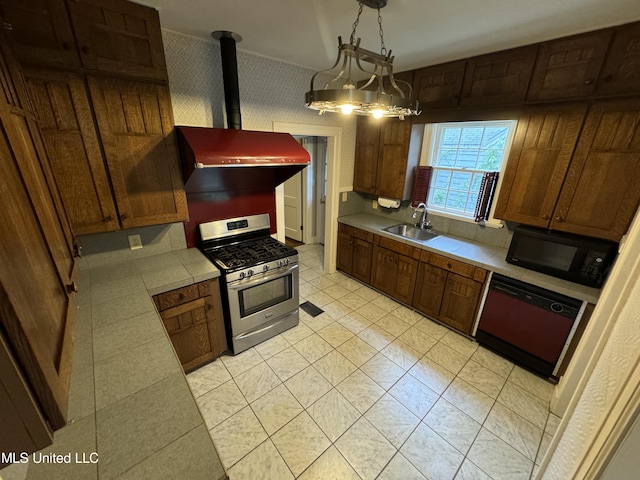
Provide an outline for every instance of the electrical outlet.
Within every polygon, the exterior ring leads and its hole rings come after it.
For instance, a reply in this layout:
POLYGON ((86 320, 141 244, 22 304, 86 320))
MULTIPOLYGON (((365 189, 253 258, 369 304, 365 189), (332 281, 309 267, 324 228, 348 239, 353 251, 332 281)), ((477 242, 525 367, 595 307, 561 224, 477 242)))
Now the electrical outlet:
POLYGON ((129 245, 131 250, 142 249, 143 247, 140 234, 135 234, 137 235, 132 235, 128 236, 129 245))
POLYGON ((373 200, 372 203, 372 207, 373 209, 377 209, 378 208, 378 204, 377 200, 373 200))
POLYGON ((346 202, 347 200, 347 192, 343 192, 342 195, 342 202, 346 202))

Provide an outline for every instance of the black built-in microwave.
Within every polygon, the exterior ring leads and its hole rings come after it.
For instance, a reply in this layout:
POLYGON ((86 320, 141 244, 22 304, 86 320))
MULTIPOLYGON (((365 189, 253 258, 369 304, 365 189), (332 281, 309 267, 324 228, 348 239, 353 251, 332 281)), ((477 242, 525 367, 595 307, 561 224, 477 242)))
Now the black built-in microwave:
POLYGON ((506 261, 512 264, 578 283, 594 287, 601 286, 617 254, 618 244, 610 241, 557 232, 521 225, 515 228, 506 261))

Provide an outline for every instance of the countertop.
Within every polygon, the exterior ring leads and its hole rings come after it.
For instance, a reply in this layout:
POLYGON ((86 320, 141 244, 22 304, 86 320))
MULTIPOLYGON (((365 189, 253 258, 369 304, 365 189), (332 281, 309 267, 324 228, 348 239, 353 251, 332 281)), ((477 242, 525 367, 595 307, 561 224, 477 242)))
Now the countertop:
POLYGON ((365 230, 390 239, 472 264, 500 274, 568 296, 595 304, 600 294, 600 289, 589 287, 506 263, 507 249, 480 243, 467 239, 446 234, 426 242, 409 239, 383 231, 383 228, 398 224, 398 220, 391 220, 375 215, 362 213, 338 217, 338 222, 365 230))
POLYGON ((78 308, 74 332, 74 355, 70 387, 68 425, 55 433, 54 444, 42 451, 63 454, 98 454, 98 462, 82 464, 29 464, 26 478, 105 479, 139 479, 180 478, 216 480, 227 478, 175 352, 150 296, 220 276, 220 272, 196 249, 184 249, 129 261, 91 268, 84 261, 79 276, 78 308))

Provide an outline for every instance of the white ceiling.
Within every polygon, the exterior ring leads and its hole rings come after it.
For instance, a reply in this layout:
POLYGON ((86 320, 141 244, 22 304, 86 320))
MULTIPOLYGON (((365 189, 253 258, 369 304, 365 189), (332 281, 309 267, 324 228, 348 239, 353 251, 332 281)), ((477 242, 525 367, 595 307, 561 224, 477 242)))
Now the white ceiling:
MULTIPOLYGON (((395 54, 394 71, 401 71, 602 28, 640 20, 640 0, 390 0, 382 11, 385 46, 395 54)), ((339 34, 347 43, 358 11, 358 2, 353 0, 135 0, 160 10, 161 27, 178 32, 209 39, 213 30, 230 30, 244 37, 237 49, 317 70, 329 68, 335 60, 339 34)), ((361 47, 378 52, 380 49, 376 11, 365 6, 356 35, 362 38, 361 47)))

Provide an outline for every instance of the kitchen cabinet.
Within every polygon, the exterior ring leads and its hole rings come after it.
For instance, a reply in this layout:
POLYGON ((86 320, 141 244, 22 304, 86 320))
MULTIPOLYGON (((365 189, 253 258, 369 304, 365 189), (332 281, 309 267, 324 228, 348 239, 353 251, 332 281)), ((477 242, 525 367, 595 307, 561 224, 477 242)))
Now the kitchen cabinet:
POLYGON ((628 94, 639 95, 640 89, 640 22, 613 28, 613 39, 605 60, 595 92, 600 95, 621 95, 628 94))
POLYGON ((372 253, 373 249, 373 234, 354 227, 343 224, 339 224, 337 262, 337 268, 359 280, 369 284, 370 278, 372 253))
POLYGON ((152 8, 122 0, 39 0, 27 3, 15 0, 0 0, 7 22, 11 25, 10 36, 19 59, 23 63, 64 67, 74 67, 81 66, 88 70, 166 81, 167 75, 158 12, 152 8))
POLYGON ((446 108, 457 107, 460 101, 460 97, 463 83, 466 61, 463 60, 427 67, 416 70, 414 76, 415 93, 421 110, 428 110, 434 108, 446 108))
POLYGON ((227 348, 227 344, 220 292, 219 280, 217 278, 208 281, 202 282, 161 294, 153 296, 154 302, 185 372, 192 370, 219 357, 227 348))
POLYGON ((127 228, 184 221, 188 219, 186 199, 181 178, 168 87, 128 80, 91 76, 88 80, 96 118, 122 226, 127 228))
POLYGON ((76 249, 66 214, 62 208, 57 188, 50 173, 50 165, 28 97, 22 74, 4 35, 0 32, 0 77, 3 87, 0 97, 0 172, 3 207, 0 211, 0 324, 0 385, 0 400, 24 401, 29 403, 15 405, 13 410, 21 419, 3 424, 2 451, 32 451, 42 448, 51 442, 52 432, 66 425, 75 313, 75 258, 76 249))
POLYGON ((596 86, 599 74, 607 52, 612 34, 612 30, 602 30, 596 32, 564 38, 540 44, 538 56, 531 78, 531 82, 527 96, 527 101, 535 101, 557 99, 569 99, 577 97, 585 97, 593 93, 596 86))
POLYGON ((536 57, 537 44, 525 47, 498 52, 467 59, 460 105, 466 107, 509 105, 517 105, 523 102, 527 93, 529 81, 536 57))
POLYGON ((586 107, 548 107, 550 108, 528 109, 519 117, 515 135, 510 151, 495 209, 494 216, 498 218, 545 228, 549 226, 559 194, 563 184, 582 125, 586 111, 586 107))
POLYGON ((544 228, 617 241, 625 234, 640 202, 640 192, 633 180, 640 177, 640 164, 637 160, 640 150, 640 100, 622 100, 593 104, 582 121, 583 114, 578 110, 561 112, 552 110, 529 113, 520 119, 496 206, 495 217, 544 228))
POLYGON ((419 254, 420 250, 414 247, 382 237, 376 236, 373 242, 378 242, 373 248, 371 275, 371 286, 410 306, 412 300, 417 271, 419 254))
POLYGON ((472 265, 429 252, 423 251, 420 256, 420 260, 416 280, 412 306, 423 313, 437 319, 450 326, 466 334, 470 334, 477 310, 487 272, 483 269, 472 265))
POLYGON ((119 221, 101 149, 98 133, 94 125, 90 101, 83 76, 70 72, 35 69, 25 69, 25 76, 52 165, 53 174, 61 192, 62 200, 75 233, 79 235, 119 229, 119 221))
POLYGON ((375 119, 368 117, 358 117, 358 123, 356 135, 356 147, 354 169, 354 191, 401 200, 410 198, 412 181, 410 181, 414 168, 418 164, 421 141, 417 131, 412 132, 412 126, 409 121, 390 118, 382 119, 375 119), (409 147, 413 136, 414 142, 409 147))

